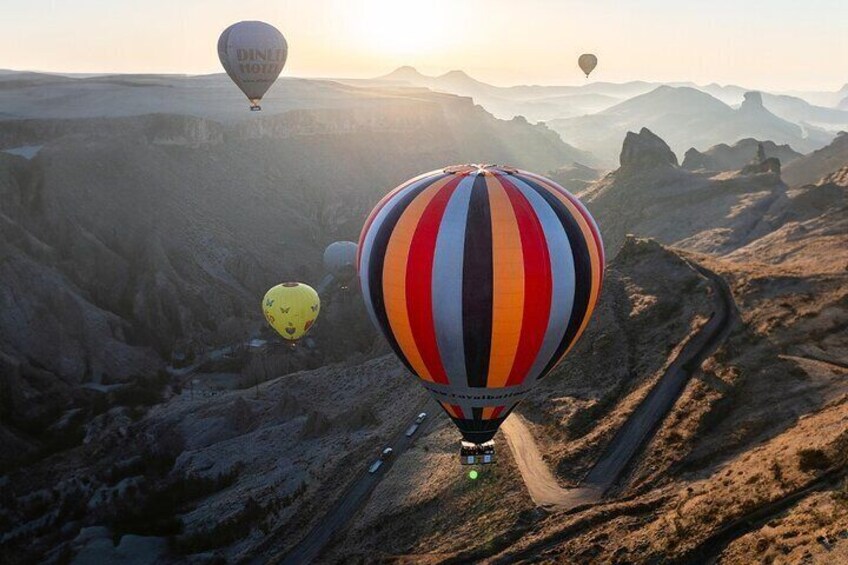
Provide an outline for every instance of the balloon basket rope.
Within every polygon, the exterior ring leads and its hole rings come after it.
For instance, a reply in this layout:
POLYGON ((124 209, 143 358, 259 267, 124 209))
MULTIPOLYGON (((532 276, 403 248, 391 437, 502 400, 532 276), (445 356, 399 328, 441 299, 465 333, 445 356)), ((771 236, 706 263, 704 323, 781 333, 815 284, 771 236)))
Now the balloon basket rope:
POLYGON ((460 461, 461 465, 486 465, 496 463, 494 441, 491 440, 480 444, 464 441, 461 442, 460 453, 460 461))

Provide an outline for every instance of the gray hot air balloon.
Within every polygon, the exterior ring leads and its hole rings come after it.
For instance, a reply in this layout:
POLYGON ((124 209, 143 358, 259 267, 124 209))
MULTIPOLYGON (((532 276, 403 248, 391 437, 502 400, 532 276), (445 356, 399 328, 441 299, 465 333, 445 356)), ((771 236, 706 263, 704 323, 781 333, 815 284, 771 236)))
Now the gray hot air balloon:
POLYGON ((225 71, 251 102, 251 110, 260 110, 259 102, 277 78, 285 65, 288 50, 285 38, 275 27, 261 21, 244 21, 232 25, 223 31, 218 42, 218 54, 225 71))
POLYGON ((597 65, 598 61, 597 57, 593 54, 582 54, 578 60, 578 64, 581 69, 586 75, 587 79, 597 65))
POLYGON ((356 259, 358 247, 356 243, 349 241, 339 241, 331 244, 326 248, 323 257, 324 266, 326 271, 334 276, 340 281, 346 281, 353 278, 356 273, 356 259))

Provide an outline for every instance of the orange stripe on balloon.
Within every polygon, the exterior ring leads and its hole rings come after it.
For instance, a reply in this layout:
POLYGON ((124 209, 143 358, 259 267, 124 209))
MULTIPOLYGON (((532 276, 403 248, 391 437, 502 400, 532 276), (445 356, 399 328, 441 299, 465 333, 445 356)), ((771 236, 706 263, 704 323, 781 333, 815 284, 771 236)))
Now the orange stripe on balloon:
POLYGON ((491 344, 487 383, 488 388, 505 387, 512 368, 521 334, 524 307, 524 259, 520 233, 513 208, 503 186, 495 176, 487 175, 486 180, 488 190, 491 215, 493 266, 493 308, 491 344))
POLYGON ((525 379, 542 344, 550 315, 553 282, 551 270, 550 253, 542 226, 531 204, 507 178, 502 183, 513 207, 520 235, 524 259, 525 299, 521 333, 514 363, 507 381, 507 386, 521 384, 525 379))
POLYGON ((446 177, 427 188, 411 202, 399 219, 393 231, 386 248, 383 270, 383 291, 385 308, 392 332, 399 346, 412 367, 420 378, 432 382, 433 379, 416 345, 411 326, 407 307, 406 278, 409 249, 417 226, 423 213, 432 199, 445 184, 454 179, 446 177))
POLYGON ((401 191, 416 182, 424 178, 438 173, 440 171, 431 171, 408 180, 394 188, 381 198, 372 210, 366 219, 360 232, 359 241, 356 257, 356 267, 358 272, 361 264, 362 245, 364 242, 364 237, 378 214, 393 197, 401 191))
POLYGON ((406 276, 406 293, 409 322, 417 349, 422 358, 433 381, 442 384, 448 384, 448 378, 443 365, 436 337, 433 307, 433 267, 437 240, 444 213, 449 201, 461 178, 456 176, 446 184, 433 196, 420 217, 408 249, 408 262, 406 276))

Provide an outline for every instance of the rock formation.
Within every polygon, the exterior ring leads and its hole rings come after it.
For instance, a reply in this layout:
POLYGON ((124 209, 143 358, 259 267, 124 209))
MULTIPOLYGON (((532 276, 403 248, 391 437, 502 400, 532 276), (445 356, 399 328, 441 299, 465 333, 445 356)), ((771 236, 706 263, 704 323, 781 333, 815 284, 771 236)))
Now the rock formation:
POLYGON ((632 174, 655 169, 666 169, 678 166, 678 162, 676 156, 662 139, 646 128, 642 128, 639 133, 628 132, 625 137, 620 156, 620 167, 619 171, 623 174, 632 174))
POLYGON ((761 141, 751 138, 747 138, 739 141, 732 146, 721 144, 714 146, 703 152, 691 147, 686 153, 681 167, 691 171, 703 170, 708 171, 737 171, 756 160, 757 164, 769 157, 777 157, 783 166, 803 156, 788 145, 778 145, 771 141, 761 141), (763 148, 764 156, 758 156, 759 146, 763 148))
POLYGON ((750 113, 767 111, 763 103, 762 95, 758 90, 744 93, 744 99, 739 109, 742 112, 750 113))

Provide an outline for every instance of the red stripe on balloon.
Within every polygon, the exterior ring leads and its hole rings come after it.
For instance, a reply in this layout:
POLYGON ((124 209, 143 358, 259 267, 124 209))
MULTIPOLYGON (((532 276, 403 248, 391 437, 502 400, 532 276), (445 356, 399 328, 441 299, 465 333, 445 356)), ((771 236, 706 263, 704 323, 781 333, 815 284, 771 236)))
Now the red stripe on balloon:
POLYGON ((418 223, 409 248, 406 277, 406 296, 409 321, 416 346, 434 381, 441 384, 448 384, 448 379, 442 363, 436 339, 432 302, 432 271, 437 237, 444 212, 451 196, 462 178, 458 177, 440 189, 427 206, 418 223))
POLYGON ((360 232, 356 258, 356 267, 358 273, 361 265, 362 248, 366 234, 379 213, 395 196, 403 190, 409 187, 414 183, 419 181, 428 176, 439 174, 438 170, 433 172, 422 174, 407 181, 396 187, 380 199, 377 204, 372 210, 366 219, 360 232))
POLYGON ((524 261, 524 281, 525 285, 522 327, 514 362, 505 386, 519 385, 524 381, 541 347, 548 324, 552 297, 552 277, 549 250, 543 229, 531 205, 516 187, 505 178, 502 182, 514 210, 520 235, 524 261))
POLYGON ((459 405, 450 404, 451 407, 454 412, 456 418, 461 419, 465 419, 465 416, 462 409, 459 405))

